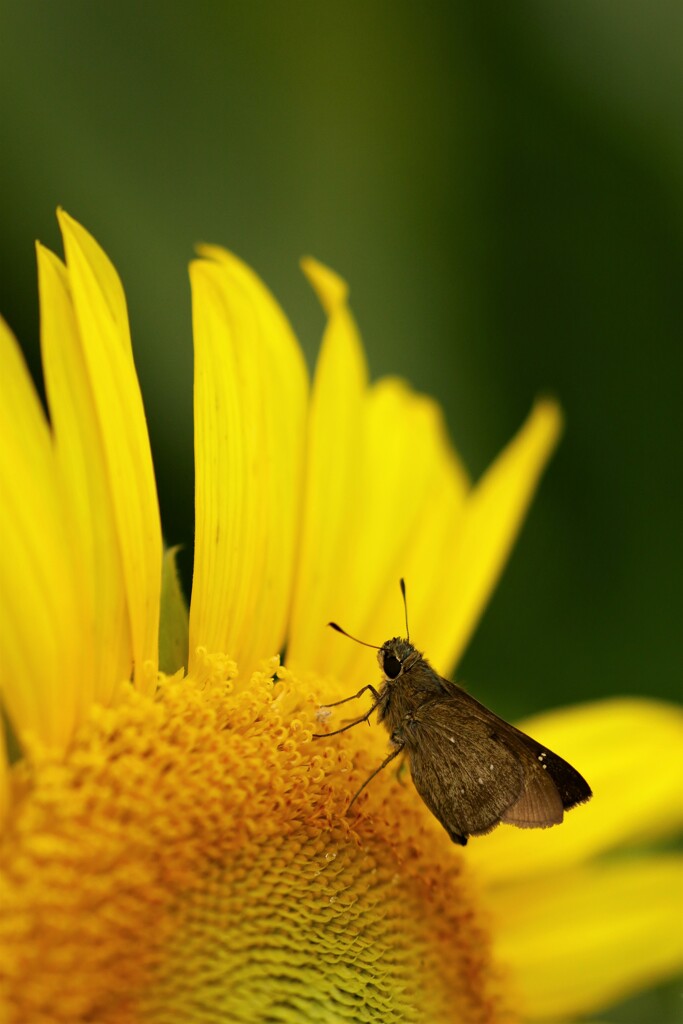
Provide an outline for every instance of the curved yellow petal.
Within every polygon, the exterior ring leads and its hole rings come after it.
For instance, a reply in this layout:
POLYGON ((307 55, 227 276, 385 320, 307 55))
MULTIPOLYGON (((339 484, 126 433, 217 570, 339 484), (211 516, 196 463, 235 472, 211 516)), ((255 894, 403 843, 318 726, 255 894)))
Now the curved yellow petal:
POLYGON ((358 497, 358 469, 363 433, 367 371, 364 355, 356 327, 345 301, 346 289, 341 279, 314 261, 308 260, 302 265, 328 313, 328 320, 316 368, 310 404, 306 474, 302 511, 301 540, 294 589, 287 658, 289 664, 312 670, 335 671, 335 657, 331 650, 325 625, 342 603, 340 573, 365 511, 358 497))
POLYGON ((159 513, 152 461, 141 394, 132 358, 125 298, 116 272, 105 254, 90 235, 62 210, 58 213, 63 236, 70 288, 104 453, 123 571, 134 661, 135 685, 149 693, 156 685, 162 549, 159 513))
POLYGON ((41 352, 58 471, 60 475, 66 519, 71 535, 71 572, 75 576, 83 610, 79 631, 83 657, 83 672, 79 685, 84 703, 109 702, 116 686, 131 675, 132 655, 120 552, 117 545, 113 506, 110 496, 101 435, 70 294, 66 269, 58 258, 39 245, 37 251, 41 308, 41 352))
POLYGON ((80 636, 82 606, 71 564, 71 537, 65 523, 62 491, 54 457, 50 431, 18 345, 4 322, 0 320, 0 437, 0 484, 1 502, 0 593, 2 604, 2 628, 0 632, 0 682, 4 704, 20 738, 32 733, 48 746, 63 750, 82 711, 83 701, 79 689, 83 663, 80 636))
POLYGON ((75 301, 86 304, 83 310, 77 304, 76 313, 83 317, 88 312, 99 336, 110 345, 123 347, 132 360, 132 350, 125 293, 116 269, 92 235, 60 207, 57 215, 65 246, 69 271, 86 275, 83 281, 72 281, 75 301))
POLYGON ((520 528, 541 474, 558 440, 562 426, 561 410, 554 401, 546 399, 537 402, 524 425, 475 486, 468 500, 462 521, 443 557, 443 575, 433 613, 433 632, 439 639, 428 653, 436 665, 445 666, 450 672, 463 652, 501 573, 520 528))
POLYGON ((683 970, 683 929, 680 924, 683 907, 683 859, 675 856, 652 856, 583 867, 546 879, 531 880, 497 890, 493 907, 495 946, 500 963, 509 965, 519 993, 519 1004, 522 1018, 546 1023, 599 1010, 683 970))
MULTIPOLYGON (((415 393, 402 381, 387 377, 371 387, 367 396, 363 438, 357 461, 356 501, 363 507, 357 535, 348 538, 337 574, 337 588, 332 613, 354 634, 377 645, 404 630, 404 611, 398 583, 400 577, 406 577, 410 629, 427 651, 435 638, 431 630, 433 605, 441 578, 444 552, 463 512, 468 486, 466 475, 450 445, 437 402, 415 393)), ((370 680, 378 671, 373 657, 363 648, 330 634, 327 645, 335 649, 335 671, 350 685, 370 680)))
POLYGON ((628 698, 591 703, 547 713, 521 723, 522 729, 573 764, 585 777, 594 791, 590 802, 568 812, 562 825, 541 831, 501 826, 484 841, 472 841, 468 852, 472 862, 489 881, 497 883, 554 872, 580 863, 597 854, 626 844, 653 840, 665 835, 676 834, 683 824, 683 757, 683 712, 676 706, 642 699, 628 698))
POLYGON ((229 654, 247 675, 263 657, 278 653, 284 642, 299 533, 308 381, 301 350, 281 309, 252 271, 230 254, 218 248, 205 247, 200 251, 209 258, 191 264, 195 350, 195 422, 196 522, 195 565, 190 615, 190 669, 197 672, 197 648, 229 654))
POLYGON ((407 579, 413 638, 439 671, 447 673, 466 644, 514 541, 539 475, 557 439, 561 424, 560 410, 552 401, 539 402, 521 431, 469 496, 467 477, 446 437, 435 404, 391 378, 367 390, 363 351, 348 307, 346 285, 330 270, 309 259, 304 265, 330 318, 313 390, 307 484, 303 523, 301 570, 297 582, 288 659, 293 663, 342 676, 351 685, 368 676, 368 653, 323 633, 322 624, 332 618, 372 644, 403 631, 403 617, 397 585, 400 575, 407 579))

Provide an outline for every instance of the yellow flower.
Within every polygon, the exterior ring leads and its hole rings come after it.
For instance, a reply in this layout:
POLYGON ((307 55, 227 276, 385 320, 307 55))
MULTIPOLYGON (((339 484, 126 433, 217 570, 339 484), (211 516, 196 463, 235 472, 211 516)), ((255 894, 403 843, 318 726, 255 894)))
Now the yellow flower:
POLYGON ((374 726, 315 741, 321 705, 351 694, 376 671, 372 655, 324 629, 332 617, 373 642, 396 634, 401 614, 395 581, 409 578, 411 632, 443 673, 455 665, 494 586, 561 425, 554 403, 539 402, 520 432, 474 487, 447 441, 437 405, 392 378, 369 386, 363 352, 340 279, 311 260, 304 266, 329 317, 311 393, 301 351, 282 312, 253 272, 221 249, 204 249, 192 268, 195 350, 196 539, 187 674, 157 675, 161 536, 149 444, 132 358, 123 290, 107 257, 80 226, 60 212, 67 264, 38 247, 42 349, 50 422, 46 420, 13 336, 1 325, 0 437, 2 632, 0 640, 2 700, 22 752, 12 765, 0 756, 0 795, 4 817, 0 864, 0 1020, 20 1024, 60 1021, 478 1022, 557 1018, 595 1010, 678 969, 683 961, 673 894, 682 887, 680 859, 654 854, 611 860, 598 856, 680 827, 680 714, 647 701, 616 701, 550 714, 528 725, 530 732, 578 765, 597 795, 558 829, 528 833, 504 827, 463 849, 455 848, 415 794, 389 770, 379 775, 346 817, 349 798, 386 753, 386 733, 374 726))

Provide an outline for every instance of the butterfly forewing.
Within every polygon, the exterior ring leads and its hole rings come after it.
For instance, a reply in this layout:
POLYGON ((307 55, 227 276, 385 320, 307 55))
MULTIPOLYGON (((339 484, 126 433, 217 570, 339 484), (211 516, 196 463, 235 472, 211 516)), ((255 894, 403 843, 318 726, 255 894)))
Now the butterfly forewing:
MULTIPOLYGON (((489 725, 502 742, 517 754, 525 770, 531 772, 531 778, 539 780, 537 784, 547 791, 551 789, 544 780, 549 779, 558 795, 563 808, 567 810, 588 800, 592 794, 590 787, 580 773, 566 761, 530 736, 501 719, 456 684, 450 683, 454 696, 489 725)), ((547 824, 558 823, 554 821, 547 824)))
POLYGON ((440 679, 449 696, 427 701, 412 715, 403 735, 410 757, 413 780, 424 801, 456 842, 463 842, 468 834, 483 834, 502 821, 524 828, 545 828, 562 822, 564 811, 590 798, 591 791, 584 779, 571 765, 532 738, 501 719, 456 684, 440 679))
POLYGON ((415 786, 428 807, 442 824, 453 840, 464 844, 468 835, 488 832, 500 821, 504 812, 518 801, 523 791, 523 770, 516 753, 504 745, 490 727, 468 708, 453 700, 440 698, 426 703, 413 714, 402 735, 409 754, 411 771, 415 786))

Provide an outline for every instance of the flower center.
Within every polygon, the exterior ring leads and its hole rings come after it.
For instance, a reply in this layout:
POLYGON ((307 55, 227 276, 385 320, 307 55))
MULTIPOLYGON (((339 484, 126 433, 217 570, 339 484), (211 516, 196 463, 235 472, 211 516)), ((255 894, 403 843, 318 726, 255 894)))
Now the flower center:
MULTIPOLYGON (((453 990, 439 962, 438 945, 425 927, 425 907, 404 884, 404 878, 384 855, 362 850, 334 829, 313 839, 301 829, 242 850, 225 863, 206 864, 202 880, 182 898, 159 966, 141 999, 141 1018, 154 1022, 168 1020, 168 1007, 174 1007, 180 1021, 218 1021, 383 1022, 436 1021, 448 1019, 453 990)), ((462 989, 460 1020, 474 1020, 475 993, 462 989)))
POLYGON ((273 684, 267 670, 238 693, 224 683, 167 682, 156 699, 133 695, 115 710, 95 712, 63 763, 35 756, 17 767, 17 789, 25 792, 0 851, 0 1017, 5 1021, 192 1022, 412 1022, 495 1022, 505 1020, 499 980, 491 964, 488 941, 461 855, 438 833, 412 792, 386 773, 373 795, 372 812, 346 818, 343 813, 366 765, 355 769, 360 741, 345 733, 326 744, 311 740, 318 701, 291 677, 273 684))

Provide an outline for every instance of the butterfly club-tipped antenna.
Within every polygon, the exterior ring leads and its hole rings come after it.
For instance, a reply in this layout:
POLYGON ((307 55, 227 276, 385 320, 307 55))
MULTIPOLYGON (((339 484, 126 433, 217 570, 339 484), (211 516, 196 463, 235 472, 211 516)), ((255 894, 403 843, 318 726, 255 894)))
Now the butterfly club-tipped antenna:
MULTIPOLYGON (((355 694, 336 702, 330 703, 325 705, 326 708, 337 707, 359 697, 364 693, 368 691, 372 694, 373 700, 373 705, 365 715, 353 722, 331 733, 323 734, 313 734, 313 738, 326 738, 345 731, 355 725, 363 721, 367 721, 376 708, 380 697, 380 695, 373 685, 369 684, 363 687, 355 694)), ((382 649, 380 646, 368 643, 359 639, 346 631, 335 622, 329 622, 328 626, 350 639, 362 645, 378 650, 382 649)))
POLYGON ((380 651, 381 647, 361 640, 346 631, 335 622, 329 622, 328 626, 357 643, 380 651))
POLYGON ((400 580, 400 587, 403 599, 405 616, 406 636, 407 641, 410 642, 407 605, 406 590, 405 579, 402 577, 400 580))

